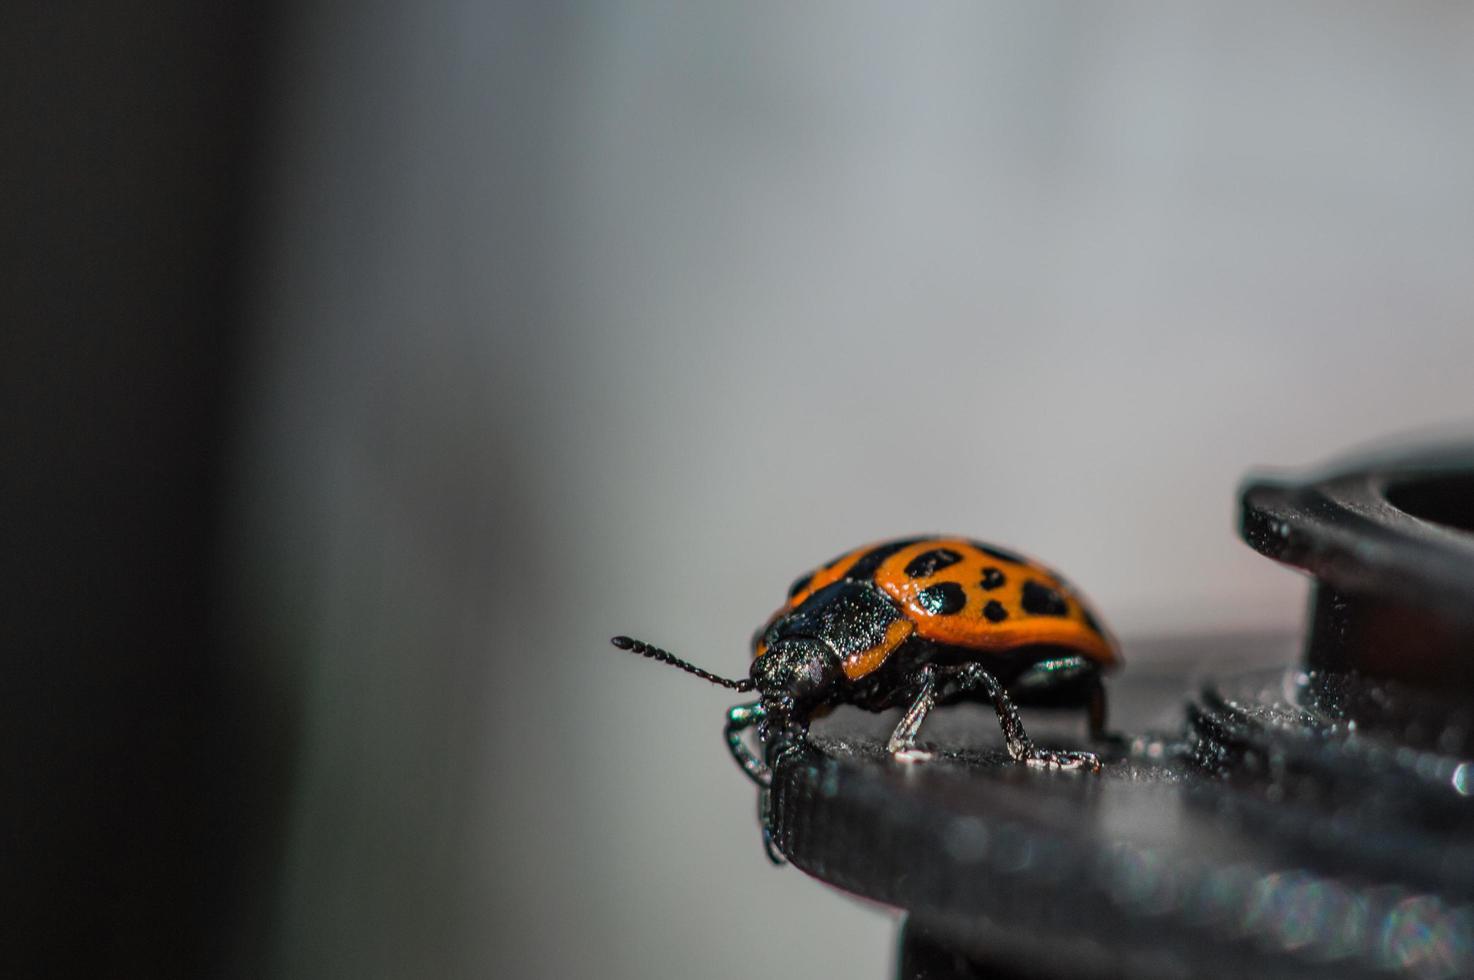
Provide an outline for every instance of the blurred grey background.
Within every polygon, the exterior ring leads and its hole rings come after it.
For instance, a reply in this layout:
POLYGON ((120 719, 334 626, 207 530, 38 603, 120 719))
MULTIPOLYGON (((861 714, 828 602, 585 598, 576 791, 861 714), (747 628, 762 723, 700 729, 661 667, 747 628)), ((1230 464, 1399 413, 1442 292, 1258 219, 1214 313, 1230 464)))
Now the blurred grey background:
MULTIPOLYGON (((276 12, 247 58, 218 20, 115 40, 138 56, 206 34, 243 79, 235 96, 165 133, 199 155, 198 132, 235 132, 211 161, 244 170, 226 189, 242 213, 201 235, 231 244, 211 268, 234 284, 202 305, 160 311, 206 331, 211 311, 230 311, 230 341, 148 361, 154 377, 179 378, 207 362, 217 383, 181 407, 138 408, 140 422, 212 405, 216 423, 159 451, 211 452, 209 494, 194 512, 209 548, 166 574, 208 574, 212 705, 176 735, 218 735, 230 764, 179 767, 175 793, 203 792, 236 818, 218 838, 188 805, 173 814, 197 835, 176 890, 92 910, 96 930, 118 930, 120 906, 156 928, 179 895, 206 894, 210 940, 182 962, 240 976, 677 977, 890 976, 892 921, 762 858, 751 791, 719 744, 724 692, 612 650, 608 635, 632 632, 722 673, 742 672, 748 637, 799 571, 863 541, 911 531, 958 531, 1032 552, 1080 582, 1134 654, 1163 636, 1297 628, 1304 589, 1235 540, 1234 485, 1251 465, 1308 463, 1389 433, 1468 421, 1474 356, 1474 12, 1464 5, 881 5, 479 4, 300 4, 276 12)), ((187 494, 192 471, 123 463, 66 472, 187 494)), ((107 685, 34 719, 34 731, 85 722, 107 685)), ((122 740, 72 751, 67 765, 137 757, 122 740)), ((36 670, 47 684, 97 673, 98 655, 36 670)), ((161 236, 145 227, 112 251, 156 255, 161 236)), ((139 715, 176 706, 152 687, 134 696, 139 715)), ((145 75, 137 90, 177 94, 192 82, 145 75)), ((159 622, 180 604, 166 583, 149 600, 159 622)), ((153 211, 186 206, 164 192, 153 211)))

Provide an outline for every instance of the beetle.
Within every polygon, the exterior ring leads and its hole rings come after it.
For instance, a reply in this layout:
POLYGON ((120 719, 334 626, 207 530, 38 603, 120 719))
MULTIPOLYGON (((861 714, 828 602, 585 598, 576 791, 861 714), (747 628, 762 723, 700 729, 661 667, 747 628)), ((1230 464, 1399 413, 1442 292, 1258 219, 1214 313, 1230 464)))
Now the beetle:
POLYGON ((899 761, 923 761, 931 756, 917 745, 919 729, 934 706, 971 699, 994 705, 1011 759, 1030 766, 1098 771, 1101 763, 1093 752, 1041 749, 1028 738, 1015 702, 1087 707, 1091 737, 1105 736, 1106 708, 1102 674, 1122 663, 1118 645, 1075 589, 1057 572, 1014 552, 965 537, 926 535, 870 544, 847 552, 793 581, 784 604, 754 633, 749 677, 734 680, 713 674, 646 643, 624 636, 613 637, 614 646, 679 668, 737 692, 756 692, 758 699, 729 709, 724 733, 731 754, 745 773, 766 790, 777 753, 804 741, 812 718, 835 705, 848 704, 872 711, 906 707, 886 746, 899 761), (766 752, 762 759, 747 746, 744 733, 755 725, 766 752))

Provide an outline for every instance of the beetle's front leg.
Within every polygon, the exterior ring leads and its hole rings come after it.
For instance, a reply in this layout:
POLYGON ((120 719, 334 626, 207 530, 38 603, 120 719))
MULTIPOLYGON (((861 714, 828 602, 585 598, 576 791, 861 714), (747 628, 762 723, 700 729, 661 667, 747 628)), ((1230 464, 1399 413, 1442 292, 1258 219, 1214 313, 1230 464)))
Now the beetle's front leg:
POLYGON ((764 849, 770 860, 776 865, 787 864, 774 840, 771 822, 771 794, 772 768, 755 755, 745 740, 745 732, 756 725, 764 738, 765 751, 773 758, 796 747, 796 739, 790 725, 782 726, 776 737, 768 724, 768 713, 761 700, 732 707, 728 712, 724 731, 729 750, 744 772, 759 785, 758 811, 764 849))
POLYGON ((734 706, 727 711, 724 735, 729 751, 742 770, 757 784, 764 787, 771 785, 771 764, 780 755, 799 746, 805 738, 807 727, 793 716, 790 703, 780 700, 776 705, 776 711, 760 700, 734 706), (767 761, 755 754, 746 742, 745 732, 753 727, 757 727, 757 734, 767 761))
POLYGON ((727 713, 724 733, 729 750, 741 769, 756 783, 765 789, 771 785, 771 769, 751 751, 745 739, 745 731, 763 722, 767 714, 761 700, 749 703, 733 706, 727 713))
POLYGON ((758 814, 764 851, 771 862, 776 866, 782 866, 788 863, 786 859, 778 848, 772 826, 772 788, 765 787, 759 790, 758 799, 758 814))

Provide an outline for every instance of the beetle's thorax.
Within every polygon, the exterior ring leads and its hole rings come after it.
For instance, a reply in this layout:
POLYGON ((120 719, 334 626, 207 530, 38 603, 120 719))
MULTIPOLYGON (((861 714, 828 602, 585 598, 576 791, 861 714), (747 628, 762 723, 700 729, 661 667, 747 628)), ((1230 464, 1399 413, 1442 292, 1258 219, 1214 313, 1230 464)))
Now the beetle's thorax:
POLYGON ((760 658, 789 643, 820 644, 827 649, 839 671, 833 682, 839 686, 873 671, 913 630, 898 604, 870 582, 839 581, 815 591, 796 607, 782 611, 766 627, 759 645, 760 658))

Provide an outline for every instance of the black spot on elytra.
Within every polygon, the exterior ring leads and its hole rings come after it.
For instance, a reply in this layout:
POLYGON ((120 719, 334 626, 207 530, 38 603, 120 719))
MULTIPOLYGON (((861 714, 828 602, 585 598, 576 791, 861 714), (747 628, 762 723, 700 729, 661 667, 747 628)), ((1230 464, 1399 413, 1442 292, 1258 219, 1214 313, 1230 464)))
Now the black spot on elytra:
POLYGON ((1035 615, 1056 616, 1067 616, 1068 606, 1064 598, 1055 589, 1035 581, 1025 582, 1022 592, 1022 607, 1025 611, 1035 615))
POLYGON ((807 588, 813 577, 813 573, 808 573, 797 578, 791 585, 788 591, 787 596, 791 599, 807 588))
POLYGON ((938 571, 961 561, 961 555, 956 552, 946 548, 936 548, 922 553, 911 560, 906 566, 904 571, 907 576, 914 579, 933 575, 938 571))
POLYGON ((843 578, 858 581, 872 581, 879 566, 884 560, 900 550, 924 539, 913 538, 890 542, 877 546, 864 554, 844 573, 843 578))
POLYGON ((1008 615, 1007 611, 1003 605, 997 600, 991 600, 983 607, 983 614, 985 618, 994 623, 1000 622, 1006 619, 1008 615))
POLYGON ((962 587, 954 582, 945 582, 924 589, 917 593, 917 602, 931 615, 950 615, 959 612, 966 604, 966 596, 962 587))
POLYGON ((973 545, 985 554, 998 560, 1018 564, 1029 564, 1028 560, 1017 554, 1001 548, 981 542, 973 541, 973 545))
POLYGON ((1006 583, 1006 578, 1000 569, 996 567, 990 566, 983 569, 981 584, 982 589, 990 591, 996 589, 1002 586, 1006 583))

